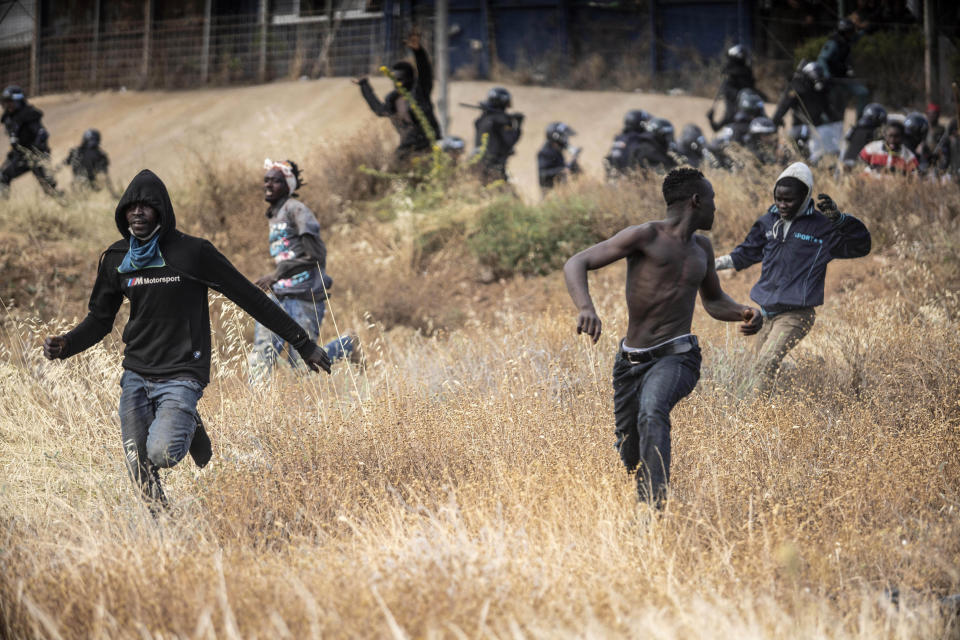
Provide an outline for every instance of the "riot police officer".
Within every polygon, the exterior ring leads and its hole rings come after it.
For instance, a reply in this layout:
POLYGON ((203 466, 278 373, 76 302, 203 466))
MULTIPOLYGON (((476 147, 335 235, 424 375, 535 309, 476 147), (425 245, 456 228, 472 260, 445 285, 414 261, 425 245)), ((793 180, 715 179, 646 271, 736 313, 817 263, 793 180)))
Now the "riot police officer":
POLYGON ((861 116, 869 98, 869 90, 861 83, 854 79, 854 72, 850 64, 850 57, 853 45, 863 33, 858 32, 853 22, 847 19, 841 19, 836 30, 824 44, 817 58, 824 70, 824 76, 827 81, 829 92, 837 110, 843 111, 849 98, 854 97, 856 101, 857 117, 861 116))
POLYGON ((624 124, 622 132, 615 137, 610 151, 604 160, 608 177, 612 179, 636 169, 638 160, 637 156, 639 144, 646 129, 646 125, 653 117, 647 112, 641 109, 629 110, 624 118, 624 124))
MULTIPOLYGON (((708 120, 713 131, 717 132, 725 127, 734 125, 737 123, 745 123, 748 125, 750 120, 757 117, 765 116, 763 97, 756 91, 746 87, 739 92, 736 101, 736 110, 733 115, 732 119, 724 122, 717 122, 712 119, 712 113, 708 112, 708 120)), ((744 125, 743 133, 747 132, 744 125)))
POLYGON ((839 144, 842 131, 842 112, 837 110, 826 85, 823 67, 819 62, 809 62, 795 73, 780 99, 772 119, 777 127, 782 126, 784 117, 789 110, 792 114, 793 126, 806 124, 814 129, 809 140, 810 162, 816 162, 825 154, 839 154, 839 144))
POLYGON ((641 169, 648 169, 660 173, 666 173, 678 165, 675 155, 674 127, 669 120, 662 118, 653 118, 646 125, 647 131, 639 138, 636 153, 636 166, 641 169))
POLYGON ((887 110, 881 105, 877 103, 869 103, 864 109, 862 114, 855 124, 845 135, 845 146, 842 156, 842 160, 845 166, 852 167, 856 164, 860 152, 866 145, 877 138, 877 130, 887 122, 887 110))
POLYGON ((81 188, 90 188, 94 190, 100 190, 98 179, 102 174, 106 178, 109 165, 109 160, 106 154, 100 147, 101 138, 100 133, 97 129, 89 129, 84 132, 80 146, 70 149, 67 157, 62 164, 71 168, 74 176, 74 186, 81 188))
POLYGON ((678 143, 678 152, 685 162, 691 166, 699 168, 704 160, 707 159, 707 144, 702 130, 699 126, 692 124, 687 124, 682 131, 678 143))
POLYGON ((507 181, 506 163, 522 133, 523 114, 512 114, 506 113, 511 104, 511 96, 508 90, 502 87, 494 87, 488 93, 487 99, 480 105, 483 110, 482 114, 475 122, 475 148, 477 153, 483 150, 483 155, 479 162, 482 182, 486 184, 499 180, 507 181), (484 147, 484 136, 486 140, 484 147))
MULTIPOLYGON (((723 80, 717 95, 723 97, 725 107, 724 116, 717 124, 714 131, 732 122, 738 107, 738 99, 740 92, 746 89, 750 89, 761 97, 761 101, 766 99, 757 89, 749 54, 746 48, 739 44, 729 48, 726 53, 726 59, 723 69, 723 80)), ((714 110, 712 106, 707 113, 708 120, 713 122, 714 116, 714 110)))
POLYGON ((49 135, 41 122, 42 112, 27 102, 24 91, 19 86, 11 85, 4 89, 0 97, 3 108, 2 122, 10 139, 11 147, 4 162, 0 168, 0 197, 9 197, 9 185, 12 180, 28 172, 32 172, 47 195, 57 197, 63 196, 56 188, 56 182, 46 165, 49 160, 50 150, 48 144, 49 135))
POLYGON ((568 176, 579 173, 578 157, 581 149, 570 145, 570 136, 577 135, 575 131, 563 122, 551 122, 546 129, 546 141, 539 151, 537 159, 539 181, 541 188, 544 192, 565 181, 568 176), (570 159, 566 160, 564 156, 564 150, 570 153, 570 159))

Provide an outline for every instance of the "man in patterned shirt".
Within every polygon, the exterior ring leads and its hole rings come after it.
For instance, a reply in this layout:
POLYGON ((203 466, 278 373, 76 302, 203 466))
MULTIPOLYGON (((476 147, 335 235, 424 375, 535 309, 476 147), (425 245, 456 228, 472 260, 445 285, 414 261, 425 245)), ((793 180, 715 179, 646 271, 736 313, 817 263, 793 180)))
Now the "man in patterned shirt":
MULTIPOLYGON (((257 279, 255 283, 286 311, 316 342, 325 310, 325 301, 333 281, 326 273, 326 248, 319 235, 320 226, 313 212, 297 198, 296 190, 303 184, 298 166, 290 161, 278 162, 267 159, 265 163, 264 189, 265 199, 270 205, 266 213, 269 223, 269 252, 276 265, 274 271, 257 279)), ((284 340, 258 322, 255 327, 253 352, 250 357, 250 375, 253 382, 262 381, 275 364, 278 356, 284 349, 284 340)), ((349 357, 351 361, 359 362, 358 338, 346 330, 344 334, 324 347, 331 361, 349 357)), ((288 360, 293 367, 301 366, 299 357, 293 350, 289 350, 288 360)))

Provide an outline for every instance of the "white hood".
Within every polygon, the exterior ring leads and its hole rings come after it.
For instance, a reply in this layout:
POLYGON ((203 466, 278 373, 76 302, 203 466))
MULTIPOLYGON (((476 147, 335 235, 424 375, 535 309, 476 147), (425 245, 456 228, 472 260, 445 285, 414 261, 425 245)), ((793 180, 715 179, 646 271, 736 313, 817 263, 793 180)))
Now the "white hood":
POLYGON ((799 180, 807 186, 808 190, 805 199, 798 210, 798 217, 806 214, 812 199, 814 181, 812 172, 808 166, 802 162, 795 162, 787 167, 780 175, 777 179, 775 185, 785 178, 791 177, 799 180))

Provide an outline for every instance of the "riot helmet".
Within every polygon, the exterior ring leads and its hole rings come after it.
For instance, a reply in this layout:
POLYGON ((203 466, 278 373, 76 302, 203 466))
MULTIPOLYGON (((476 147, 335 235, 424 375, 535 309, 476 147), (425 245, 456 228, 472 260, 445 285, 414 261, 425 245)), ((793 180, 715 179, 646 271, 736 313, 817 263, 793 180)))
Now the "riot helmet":
POLYGON ((863 127, 876 128, 886 123, 887 119, 887 111, 880 103, 871 103, 865 106, 861 115, 857 122, 857 126, 863 127))
POLYGON ((687 124, 682 130, 679 142, 680 148, 684 151, 692 150, 698 153, 702 152, 706 145, 705 137, 701 128, 693 124, 687 124))
POLYGON ((843 18, 838 21, 837 32, 847 37, 851 37, 854 33, 856 28, 854 23, 850 20, 845 18, 843 18))
POLYGON ((801 70, 802 77, 810 83, 816 91, 822 91, 824 88, 824 83, 825 75, 823 67, 819 62, 813 61, 804 65, 801 70))
POLYGON ((663 118, 654 118, 647 123, 647 129, 660 143, 666 147, 670 147, 674 142, 674 128, 671 122, 663 118))
POLYGON ((569 137, 577 134, 571 127, 562 122, 551 122, 546 129, 546 137, 548 141, 557 143, 564 147, 566 147, 569 143, 569 137))
POLYGON ((740 90, 737 97, 737 110, 753 118, 764 115, 764 105, 762 97, 753 89, 749 88, 745 88, 740 90))
POLYGON ((4 109, 11 112, 17 110, 25 102, 25 95, 23 89, 17 85, 10 85, 5 87, 0 95, 0 100, 3 104, 4 109))
POLYGON ((84 147, 93 148, 99 146, 101 139, 100 131, 91 128, 84 132, 82 138, 82 143, 84 147))
POLYGON ((763 116, 752 119, 748 129, 750 136, 759 136, 773 134, 777 133, 777 127, 770 118, 763 116))
POLYGON ((728 60, 748 64, 749 60, 748 52, 744 46, 740 44, 738 44, 729 48, 726 53, 728 60))
POLYGON ((507 89, 503 87, 495 87, 489 90, 485 104, 488 108, 498 110, 505 110, 510 107, 512 103, 511 99, 511 95, 507 89))
POLYGON ((645 123, 649 122, 652 118, 650 113, 641 109, 635 109, 627 112, 624 118, 624 132, 643 132, 645 128, 645 123))
POLYGON ((918 112, 910 112, 904 120, 904 136, 911 142, 916 141, 916 145, 925 138, 929 129, 929 123, 926 117, 922 114, 918 112))

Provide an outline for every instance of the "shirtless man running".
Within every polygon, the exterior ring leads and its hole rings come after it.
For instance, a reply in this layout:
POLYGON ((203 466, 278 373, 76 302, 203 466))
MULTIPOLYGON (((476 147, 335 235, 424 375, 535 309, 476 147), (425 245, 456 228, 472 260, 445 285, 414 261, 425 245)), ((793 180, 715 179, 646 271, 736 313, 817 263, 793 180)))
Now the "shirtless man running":
POLYGON ((699 378, 701 355, 696 336, 690 333, 696 296, 699 290, 705 311, 715 319, 741 323, 739 331, 746 336, 757 333, 763 324, 760 310, 734 302, 722 289, 715 269, 713 248, 709 239, 694 232, 712 229, 715 210, 713 187, 700 171, 686 167, 672 170, 663 181, 662 191, 667 207, 666 219, 632 226, 570 258, 563 269, 568 290, 578 309, 577 333, 587 333, 596 344, 601 334, 601 323, 589 294, 587 272, 626 258, 628 264, 626 294, 629 319, 627 335, 620 343, 613 371, 616 446, 629 473, 635 472, 640 499, 661 508, 666 497, 670 463, 670 412, 675 404, 693 390, 699 378))

